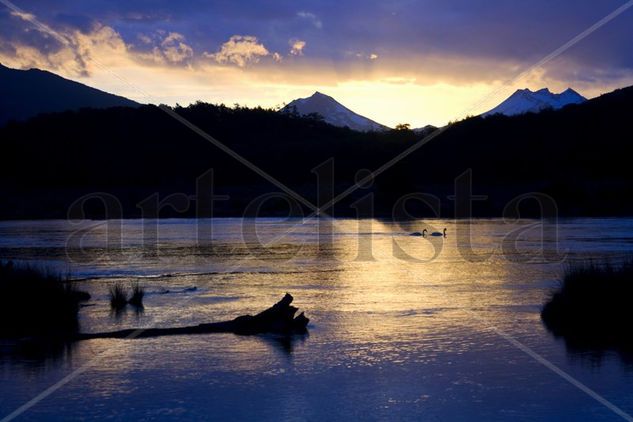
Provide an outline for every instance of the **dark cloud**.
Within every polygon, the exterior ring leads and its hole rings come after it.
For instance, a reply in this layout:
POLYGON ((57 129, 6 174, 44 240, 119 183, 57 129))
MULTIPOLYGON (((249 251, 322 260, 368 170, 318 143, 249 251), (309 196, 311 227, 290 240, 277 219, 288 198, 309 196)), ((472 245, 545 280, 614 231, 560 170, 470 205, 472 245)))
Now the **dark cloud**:
MULTIPOLYGON (((23 0, 19 6, 53 25, 71 26, 85 32, 95 21, 111 26, 130 44, 138 44, 139 36, 151 36, 160 30, 183 34, 195 52, 216 51, 233 35, 254 35, 271 51, 287 52, 289 39, 300 39, 306 41, 305 56, 309 59, 329 60, 336 66, 375 53, 383 60, 416 62, 430 56, 463 57, 476 60, 529 63, 550 52, 622 4, 624 0, 535 0, 522 2, 505 0, 369 1, 365 0, 275 1, 194 0, 185 2, 169 0, 100 0, 85 2, 62 0, 55 2, 40 0, 23 0)), ((633 9, 631 9, 566 53, 567 65, 585 67, 588 74, 595 65, 607 73, 633 68, 633 55, 630 45, 633 34, 633 9)), ((7 24, 6 10, 2 17, 2 39, 34 37, 14 22, 7 24)), ((29 39, 29 43, 46 49, 46 40, 29 39)))
POLYGON ((64 46, 60 41, 53 37, 34 28, 30 25, 25 23, 22 19, 17 17, 5 8, 0 11, 0 26, 2 30, 0 38, 0 42, 7 48, 13 49, 16 44, 32 46, 44 54, 51 54, 60 51, 64 46))

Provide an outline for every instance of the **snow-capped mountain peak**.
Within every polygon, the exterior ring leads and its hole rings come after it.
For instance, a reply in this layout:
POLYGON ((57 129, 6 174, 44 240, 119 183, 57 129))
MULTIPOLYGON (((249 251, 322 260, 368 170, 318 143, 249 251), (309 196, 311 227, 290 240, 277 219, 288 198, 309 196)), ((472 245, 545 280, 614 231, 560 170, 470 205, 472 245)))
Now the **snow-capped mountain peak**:
POLYGON ((578 104, 587 100, 571 88, 569 88, 559 94, 553 93, 547 88, 543 88, 536 91, 532 91, 527 89, 519 89, 503 102, 491 110, 483 114, 483 116, 488 116, 496 114, 503 114, 509 116, 522 114, 530 112, 539 112, 545 109, 559 109, 569 104, 578 104))
POLYGON ((388 130, 389 128, 354 112, 341 104, 331 97, 317 91, 312 96, 293 100, 280 111, 288 113, 297 113, 301 115, 307 115, 315 113, 323 117, 324 121, 335 126, 344 127, 359 131, 375 131, 388 130))
POLYGON ((565 102, 568 104, 577 103, 581 103, 587 101, 587 99, 574 90, 570 88, 568 88, 560 94, 559 95, 560 100, 561 98, 561 102, 565 102))

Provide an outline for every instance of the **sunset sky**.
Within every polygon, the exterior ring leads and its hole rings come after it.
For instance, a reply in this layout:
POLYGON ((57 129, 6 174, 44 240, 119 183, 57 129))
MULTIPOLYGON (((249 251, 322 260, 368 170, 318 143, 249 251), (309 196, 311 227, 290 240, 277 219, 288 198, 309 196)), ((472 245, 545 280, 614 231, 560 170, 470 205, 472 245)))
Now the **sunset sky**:
POLYGON ((559 57, 481 103, 483 97, 626 2, 619 0, 530 1, 472 0, 414 1, 235 1, 137 1, 133 0, 59 1, 14 0, 21 13, 0 3, 0 62, 8 67, 45 69, 98 88, 144 102, 186 105, 197 100, 217 103, 274 106, 320 91, 332 96, 355 111, 389 126, 408 121, 414 127, 430 124, 441 125, 466 113, 473 114, 489 110, 519 87, 536 89, 546 86, 557 92, 571 86, 588 98, 633 83, 633 7, 559 57), (47 27, 36 27, 31 23, 35 18, 47 27))

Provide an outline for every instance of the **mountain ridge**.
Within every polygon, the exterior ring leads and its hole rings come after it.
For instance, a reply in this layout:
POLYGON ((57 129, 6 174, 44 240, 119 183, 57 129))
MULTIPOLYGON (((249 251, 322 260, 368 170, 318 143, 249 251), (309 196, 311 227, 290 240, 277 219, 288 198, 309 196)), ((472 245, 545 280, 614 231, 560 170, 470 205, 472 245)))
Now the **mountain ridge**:
POLYGON ((12 120, 25 120, 38 114, 74 110, 82 108, 104 108, 120 106, 137 107, 141 105, 132 100, 94 88, 84 84, 64 78, 54 73, 39 69, 18 70, 0 64, 0 96, 2 100, 0 104, 0 126, 12 120))
POLYGON ((482 114, 483 117, 499 114, 510 116, 518 115, 532 112, 537 113, 549 108, 556 110, 564 107, 570 104, 579 104, 587 101, 587 99, 569 87, 564 91, 557 94, 552 92, 547 88, 542 88, 536 91, 526 88, 524 89, 519 89, 498 105, 489 111, 482 114))
MULTIPOLYGON (((539 192, 554 201, 561 216, 596 216, 633 215, 633 176, 629 170, 629 135, 632 130, 633 86, 558 110, 514 116, 473 117, 460 121, 380 175, 369 188, 358 190, 337 204, 336 215, 358 217, 358 202, 373 192, 375 215, 392 218, 395 206, 414 192, 429 193, 440 201, 443 217, 458 211, 449 195, 454 195, 456 178, 469 169, 477 193, 490 198, 474 203, 473 216, 503 216, 527 192, 539 192)), ((149 218, 138 205, 157 194, 164 198, 177 192, 194 195, 201 176, 213 168, 213 185, 219 194, 229 194, 231 201, 216 201, 213 212, 218 216, 244 216, 246 211, 268 216, 301 215, 296 206, 270 199, 271 185, 257 173, 245 171, 188 128, 175 121, 156 106, 148 105, 137 108, 84 109, 69 113, 50 113, 0 128, 4 159, 0 171, 0 218, 66 218, 67 210, 83 196, 101 192, 116 196, 120 203, 114 211, 125 218, 149 218)), ((187 107, 175 107, 176 112, 203 130, 217 135, 225 145, 315 204, 320 194, 313 169, 329 160, 336 165, 336 194, 357 182, 358 169, 375 169, 412 147, 419 138, 413 130, 378 132, 351 131, 311 119, 297 118, 268 109, 233 108, 197 102, 187 107)), ((410 201, 407 210, 416 215, 437 217, 424 201, 410 201)), ((192 205, 187 212, 158 209, 163 217, 195 216, 198 208, 192 205)), ((105 218, 103 208, 98 201, 85 207, 89 218, 105 218)), ((527 201, 525 213, 540 218, 542 210, 533 201, 527 201)))

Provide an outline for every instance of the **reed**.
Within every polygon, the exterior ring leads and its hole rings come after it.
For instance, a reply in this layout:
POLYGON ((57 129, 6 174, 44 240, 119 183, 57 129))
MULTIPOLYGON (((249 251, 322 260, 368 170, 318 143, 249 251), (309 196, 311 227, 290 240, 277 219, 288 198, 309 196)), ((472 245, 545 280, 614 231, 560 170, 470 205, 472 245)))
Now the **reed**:
POLYGON ((631 304, 633 297, 633 256, 616 266, 608 262, 573 263, 567 266, 559 289, 553 293, 542 309, 541 316, 546 325, 554 334, 565 337, 580 343, 625 346, 633 346, 633 336, 630 329, 633 319, 633 308, 631 304))
POLYGON ((0 336, 5 338, 39 336, 66 336, 78 331, 79 302, 90 299, 90 295, 77 289, 67 275, 62 275, 48 268, 40 268, 28 265, 18 265, 11 262, 0 262, 0 336))

